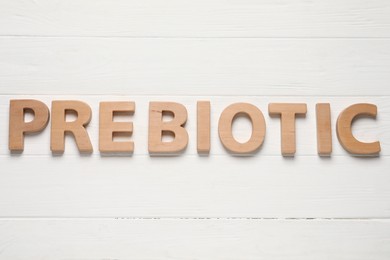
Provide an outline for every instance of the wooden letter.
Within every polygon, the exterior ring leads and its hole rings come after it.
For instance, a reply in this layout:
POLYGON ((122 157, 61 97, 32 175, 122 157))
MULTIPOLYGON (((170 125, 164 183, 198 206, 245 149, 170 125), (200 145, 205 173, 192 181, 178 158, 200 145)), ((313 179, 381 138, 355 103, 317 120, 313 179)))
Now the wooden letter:
POLYGON ((234 103, 236 104, 229 105, 222 113, 219 120, 218 133, 219 131, 219 137, 224 147, 229 151, 236 154, 249 154, 254 152, 258 150, 262 144, 264 140, 266 128, 265 127, 265 121, 262 112, 255 106, 251 104, 245 103, 234 103), (243 143, 237 142, 234 138, 232 131, 232 124, 234 119, 240 115, 244 115, 248 116, 251 121, 252 125, 252 133, 250 138, 247 142, 243 143))
POLYGON ((24 134, 36 133, 42 131, 47 125, 49 118, 49 111, 47 106, 43 103, 37 100, 10 100, 9 123, 9 150, 12 152, 20 152, 24 150, 24 134), (24 117, 26 111, 32 111, 34 115, 34 119, 30 122, 25 122, 24 117))
POLYGON ((297 104, 289 103, 270 103, 268 107, 270 116, 280 116, 281 124, 281 151, 283 156, 294 156, 296 151, 295 122, 295 118, 297 114, 301 115, 305 115, 307 112, 307 105, 302 103, 295 103, 297 104))
POLYGON ((331 123, 330 104, 328 103, 317 103, 316 106, 317 131, 317 146, 318 154, 321 156, 329 156, 332 152, 332 142, 331 123))
POLYGON ((63 153, 65 148, 65 134, 72 134, 74 137, 78 148, 80 152, 85 153, 92 153, 93 148, 91 143, 87 132, 85 128, 91 120, 92 113, 90 107, 86 103, 79 101, 52 101, 52 112, 51 135, 51 149, 53 153, 63 153), (66 112, 74 112, 78 115, 76 121, 66 122, 66 112))
POLYGON ((132 141, 124 142, 113 142, 113 135, 118 134, 126 135, 130 136, 133 131, 133 122, 114 122, 113 119, 115 113, 133 114, 135 109, 135 102, 100 102, 99 123, 99 148, 100 152, 105 153, 133 153, 134 145, 132 141))
POLYGON ((188 134, 186 130, 183 126, 185 125, 187 118, 187 112, 186 108, 182 105, 178 103, 170 102, 150 102, 149 109, 149 135, 148 148, 150 154, 173 154, 178 153, 182 151, 187 147, 188 141, 188 134), (169 142, 162 142, 162 134, 170 134, 174 137, 173 141, 169 142), (173 114, 173 119, 168 122, 163 122, 163 113, 169 113, 173 114))
POLYGON ((336 125, 338 139, 343 148, 350 153, 357 155, 376 155, 381 151, 380 142, 378 141, 370 143, 366 143, 358 141, 353 135, 351 130, 352 126, 352 122, 359 117, 366 116, 375 118, 377 114, 377 109, 376 105, 370 104, 366 104, 363 103, 359 104, 355 104, 350 106, 341 112, 337 120, 337 127, 336 125))
POLYGON ((208 154, 210 150, 210 102, 208 101, 198 101, 197 104, 197 150, 199 154, 208 154))

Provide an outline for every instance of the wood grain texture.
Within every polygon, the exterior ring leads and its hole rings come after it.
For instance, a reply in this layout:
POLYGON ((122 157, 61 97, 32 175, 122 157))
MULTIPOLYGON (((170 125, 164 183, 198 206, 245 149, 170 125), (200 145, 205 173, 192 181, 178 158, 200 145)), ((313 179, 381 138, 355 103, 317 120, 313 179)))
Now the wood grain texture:
POLYGON ((148 128, 148 152, 151 154, 159 154, 163 155, 172 154, 179 154, 185 151, 188 145, 188 133, 185 127, 188 117, 187 108, 182 104, 176 102, 158 101, 149 101, 148 128), (168 143, 163 140, 164 134, 173 137, 168 143), (163 117, 168 114, 172 114, 172 118, 169 120, 164 120, 163 117))
POLYGON ((94 151, 86 128, 91 120, 92 114, 91 108, 84 101, 64 100, 56 100, 52 101, 51 110, 51 122, 50 145, 51 151, 56 154, 63 154, 65 150, 65 138, 67 134, 71 135, 75 142, 79 151, 82 153, 90 154, 94 151), (68 121, 67 116, 70 112, 74 113, 76 117, 75 120, 68 121))
MULTIPOLYGON (((148 135, 149 101, 168 101, 183 104, 188 112, 188 117, 185 127, 188 132, 188 147, 182 156, 197 155, 197 101, 207 98, 210 102, 211 108, 211 143, 210 156, 217 155, 228 156, 228 152, 223 148, 218 136, 218 123, 220 115, 225 108, 234 103, 243 102, 255 105, 262 111, 266 124, 266 133, 264 142, 260 150, 255 154, 256 158, 268 155, 281 156, 280 119, 269 117, 268 112, 268 104, 272 102, 285 103, 307 103, 307 113, 305 117, 296 119, 296 156, 317 156, 316 115, 316 103, 327 102, 331 103, 333 146, 332 156, 350 156, 341 146, 336 136, 336 121, 340 112, 350 105, 357 103, 371 103, 378 106, 378 115, 376 119, 368 118, 362 118, 353 123, 353 133, 358 140, 365 142, 380 141, 382 149, 380 156, 390 156, 390 97, 386 96, 380 97, 309 97, 253 96, 162 96, 146 96, 76 95, 72 96, 40 95, 0 95, 0 138, 0 155, 10 155, 7 148, 8 136, 8 108, 10 99, 18 99, 33 98, 43 101, 49 108, 52 100, 79 100, 88 104, 92 111, 92 120, 86 129, 94 149, 94 155, 99 155, 98 145, 99 133, 99 102, 104 101, 134 101, 137 109, 131 119, 135 128, 132 135, 124 140, 134 141, 134 156, 141 155, 148 155, 148 135)), ((51 155, 50 146, 50 130, 48 126, 40 135, 29 136, 25 137, 25 147, 23 155, 51 155)), ((251 126, 250 121, 240 116, 234 121, 233 134, 237 141, 245 142, 251 136, 251 126)), ((73 155, 80 156, 73 139, 66 137, 65 142, 66 146, 64 156, 73 155)))
POLYGON ((301 116, 305 117, 307 112, 307 105, 304 103, 269 103, 268 108, 269 114, 271 117, 276 116, 280 118, 281 147, 281 152, 283 156, 294 156, 296 152, 296 118, 301 116))
POLYGON ((206 95, 290 95, 297 96, 301 95, 324 96, 334 95, 351 96, 390 95, 389 81, 390 69, 390 41, 386 39, 249 39, 188 39, 86 38, 80 37, 70 38, 2 37, 0 41, 0 94, 85 94, 102 95, 107 94, 126 95, 206 95))
POLYGON ((77 155, 60 157, 26 156, 0 156, 0 165, 4 166, 0 174, 0 217, 174 217, 211 217, 298 218, 389 218, 390 192, 390 176, 387 170, 390 166, 389 157, 359 158, 336 156, 329 159, 314 156, 295 156, 293 160, 277 156, 241 157, 224 156, 204 157, 199 156, 159 157, 139 156, 129 157, 81 157, 77 155))
POLYGON ((240 102, 236 102, 228 106, 222 111, 218 121, 218 130, 219 138, 225 149, 231 153, 238 154, 254 154, 261 146, 263 144, 266 130, 265 120, 262 112, 255 105, 248 103, 240 102), (237 141, 234 135, 232 127, 235 119, 240 116, 244 116, 250 121, 251 127, 251 134, 249 139, 242 142, 237 141))
POLYGON ((69 259, 73 260, 86 259, 222 259, 257 259, 261 256, 267 259, 290 260, 332 259, 341 260, 387 260, 390 253, 388 242, 390 238, 390 222, 383 220, 367 221, 363 220, 345 221, 309 220, 310 221, 296 220, 281 221, 277 220, 233 219, 122 219, 111 220, 89 219, 52 220, 48 219, 36 220, 21 219, 19 220, 0 220, 0 246, 2 259, 69 259))
POLYGON ((99 103, 99 151, 102 153, 125 153, 132 154, 134 149, 134 143, 131 141, 115 141, 114 137, 119 135, 128 137, 132 135, 133 129, 133 123, 129 121, 129 117, 127 117, 127 122, 118 122, 114 121, 115 115, 118 116, 118 114, 130 116, 130 115, 134 114, 135 108, 135 103, 127 101, 128 102, 117 102, 113 101, 109 102, 103 102, 105 101, 99 103))
POLYGON ((36 100, 29 100, 10 100, 9 105, 9 150, 12 152, 22 152, 24 149, 24 140, 26 135, 40 132, 45 129, 49 121, 49 110, 47 106, 40 101, 36 100), (33 120, 27 123, 25 119, 29 112, 33 114, 33 120))
POLYGON ((361 104, 355 104, 350 106, 341 112, 338 118, 336 126, 337 131, 337 136, 341 145, 345 148, 344 149, 353 154, 373 154, 375 155, 379 153, 381 149, 379 141, 369 142, 362 142, 358 140, 353 136, 352 129, 352 123, 358 118, 363 117, 367 117, 376 118, 377 112, 377 108, 375 104, 359 103, 361 104))
POLYGON ((332 131, 331 124, 332 126, 331 115, 331 108, 329 103, 317 103, 316 106, 316 112, 317 134, 317 146, 318 154, 321 156, 330 156, 332 152, 332 131))
POLYGON ((0 35, 61 36, 91 36, 110 37, 114 36, 129 37, 390 37, 390 4, 384 0, 368 0, 346 1, 334 0, 322 1, 280 0, 276 2, 272 0, 200 0, 196 1, 186 0, 170 0, 166 1, 152 0, 118 0, 114 1, 106 0, 60 1, 42 0, 36 1, 20 0, 0 1, 0 35))
POLYGON ((211 101, 197 101, 197 150, 199 154, 203 154, 204 155, 209 154, 210 150, 210 130, 211 132, 210 126, 211 122, 210 121, 211 114, 210 107, 211 109, 210 102, 211 101))

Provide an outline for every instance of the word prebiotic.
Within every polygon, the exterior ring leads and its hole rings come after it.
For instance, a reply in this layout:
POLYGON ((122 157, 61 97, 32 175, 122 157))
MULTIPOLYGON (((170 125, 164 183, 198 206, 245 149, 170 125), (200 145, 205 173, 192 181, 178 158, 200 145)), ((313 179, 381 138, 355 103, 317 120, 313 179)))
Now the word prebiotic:
MULTIPOLYGON (((80 152, 91 153, 93 149, 86 127, 91 120, 92 112, 88 104, 74 100, 62 101, 58 100, 52 101, 51 112, 47 106, 39 100, 23 99, 23 100, 10 100, 9 121, 9 148, 11 152, 22 152, 24 148, 24 138, 25 134, 37 133, 46 128, 51 114, 51 125, 50 148, 53 153, 63 153, 65 149, 65 134, 71 134, 74 138, 80 152), (27 112, 31 112, 35 115, 32 121, 26 122, 24 117, 27 112), (66 116, 69 112, 77 115, 76 119, 70 122, 66 120, 66 116)), ((266 134, 266 125, 262 111, 252 104, 248 103, 234 103, 225 108, 220 115, 218 123, 218 132, 221 143, 231 154, 251 154, 256 152, 263 144, 266 134), (232 125, 235 118, 243 114, 250 119, 252 126, 252 131, 250 139, 244 143, 236 141, 232 132, 232 125)), ((150 154, 177 154, 183 151, 187 146, 189 137, 185 125, 187 118, 187 111, 185 106, 179 103, 171 102, 149 102, 148 150, 150 154), (165 134, 171 135, 174 139, 170 141, 162 141, 165 134), (163 114, 171 114, 173 118, 169 121, 163 120, 163 114)), ((135 102, 125 101, 119 102, 100 102, 99 113, 99 152, 104 153, 118 153, 131 154, 134 150, 134 143, 130 141, 114 141, 114 135, 122 135, 131 136, 133 132, 133 122, 113 122, 114 114, 120 113, 135 114, 135 102)), ((378 108, 374 104, 358 103, 345 108, 338 116, 336 130, 338 139, 343 148, 350 153, 356 155, 378 155, 381 149, 379 141, 369 143, 361 142, 354 137, 351 128, 352 122, 361 116, 376 117, 378 108)), ((280 117, 281 133, 281 155, 286 156, 293 156, 296 150, 295 123, 295 117, 306 115, 308 106, 304 103, 269 103, 268 112, 271 117, 280 117)), ((322 156, 329 156, 332 152, 331 108, 329 103, 317 103, 316 108, 317 146, 318 154, 322 156)), ((208 154, 210 150, 210 101, 197 101, 197 150, 199 154, 208 154)))

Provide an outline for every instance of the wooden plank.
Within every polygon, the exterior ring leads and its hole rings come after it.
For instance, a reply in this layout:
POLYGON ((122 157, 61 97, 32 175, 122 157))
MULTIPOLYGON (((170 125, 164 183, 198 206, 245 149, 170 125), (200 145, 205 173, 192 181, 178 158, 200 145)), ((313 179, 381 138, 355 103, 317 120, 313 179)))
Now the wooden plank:
POLYGON ((164 95, 290 95, 294 96, 305 95, 341 95, 345 96, 390 95, 389 81, 390 77, 390 41, 385 39, 192 39, 82 38, 23 38, 3 37, 0 41, 0 94, 69 94, 164 95))
POLYGON ((190 217, 244 217, 277 218, 386 218, 390 217, 389 207, 390 197, 389 187, 390 181, 388 157, 370 158, 365 159, 337 156, 327 159, 314 156, 298 157, 287 159, 280 156, 240 157, 217 156, 212 158, 193 156, 168 158, 160 157, 138 156, 133 158, 123 157, 108 158, 71 156, 56 157, 16 156, 0 156, 0 164, 2 168, 0 175, 0 216, 5 217, 190 217))
POLYGON ((54 219, 40 220, 23 219, 21 220, 0 220, 0 239, 1 257, 5 259, 141 259, 256 259, 262 258, 284 260, 327 259, 344 260, 348 259, 361 260, 371 259, 380 260, 387 260, 390 253, 388 242, 390 238, 390 222, 383 220, 370 220, 340 221, 314 220, 310 221, 292 220, 212 219, 108 219, 86 220, 82 219, 58 220, 54 219))
POLYGON ((109 0, 59 1, 37 1, 16 0, 12 1, 0 1, 0 35, 85 36, 173 37, 390 37, 389 3, 385 0, 371 0, 345 1, 331 0, 323 2, 318 1, 286 0, 280 0, 276 2, 272 0, 203 0, 193 1, 171 0, 162 2, 158 0, 117 0, 113 2, 109 0))
MULTIPOLYGON (((11 99, 27 99, 31 98, 43 101, 50 109, 52 100, 80 100, 92 107, 92 119, 87 129, 94 150, 93 155, 100 155, 98 144, 99 134, 99 101, 134 101, 136 107, 134 115, 121 116, 114 120, 133 122, 134 128, 132 136, 121 140, 130 140, 134 142, 134 156, 143 155, 148 155, 148 133, 149 101, 171 101, 183 104, 188 112, 188 119, 186 125, 189 137, 189 143, 187 149, 182 152, 183 156, 197 155, 196 141, 197 135, 197 112, 196 105, 198 100, 209 100, 211 104, 211 145, 210 156, 219 155, 228 156, 228 152, 222 145, 218 133, 218 121, 223 110, 232 103, 245 102, 257 106, 263 113, 266 124, 265 140, 260 150, 253 154, 256 158, 268 155, 281 156, 281 127, 279 118, 273 118, 268 115, 268 104, 272 102, 291 103, 307 103, 308 111, 305 117, 296 119, 296 156, 317 156, 316 103, 327 102, 331 103, 333 146, 332 156, 352 156, 341 147, 336 134, 336 121, 339 114, 350 105, 357 103, 372 103, 378 107, 377 119, 367 118, 361 118, 353 123, 353 133, 357 139, 363 142, 373 142, 379 140, 382 150, 380 156, 390 156, 390 96, 376 97, 315 97, 307 96, 301 97, 257 96, 164 96, 137 96, 79 95, 75 96, 37 95, 0 95, 0 151, 0 155, 9 156, 8 143, 9 104, 11 99)), ((29 155, 51 155, 50 146, 50 122, 42 134, 25 136, 25 148, 22 156, 29 155)), ((248 140, 251 134, 251 125, 249 120, 241 117, 234 121, 233 128, 233 135, 240 143, 248 140)), ((66 137, 64 156, 73 155, 79 156, 79 152, 75 144, 74 138, 70 137, 66 137)))

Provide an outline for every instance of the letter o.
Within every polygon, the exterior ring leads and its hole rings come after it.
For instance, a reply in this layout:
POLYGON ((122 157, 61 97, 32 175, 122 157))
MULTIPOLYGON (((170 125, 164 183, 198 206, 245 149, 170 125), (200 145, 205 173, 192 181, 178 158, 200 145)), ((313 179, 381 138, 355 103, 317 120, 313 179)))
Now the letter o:
POLYGON ((247 103, 236 103, 228 106, 221 114, 219 121, 218 131, 221 142, 225 148, 229 151, 233 153, 240 154, 248 154, 253 153, 260 148, 264 140, 266 130, 264 117, 261 111, 255 106, 251 104, 247 103), (242 114, 248 116, 252 124, 252 133, 250 138, 247 142, 243 143, 237 142, 233 136, 232 129, 232 123, 236 117, 242 114))

